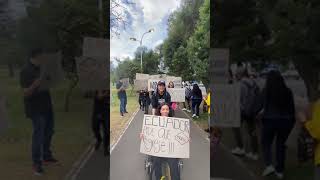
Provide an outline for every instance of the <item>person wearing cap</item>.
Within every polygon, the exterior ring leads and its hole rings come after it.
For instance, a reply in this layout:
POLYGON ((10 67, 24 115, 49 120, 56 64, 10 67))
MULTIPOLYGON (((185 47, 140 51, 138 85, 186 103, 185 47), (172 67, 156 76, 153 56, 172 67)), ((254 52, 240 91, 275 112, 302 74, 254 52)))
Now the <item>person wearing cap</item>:
POLYGON ((156 110, 160 105, 160 104, 165 102, 166 103, 170 104, 171 107, 171 98, 170 94, 166 91, 165 81, 161 80, 157 83, 157 88, 155 92, 153 93, 151 101, 152 109, 152 114, 155 115, 156 110))

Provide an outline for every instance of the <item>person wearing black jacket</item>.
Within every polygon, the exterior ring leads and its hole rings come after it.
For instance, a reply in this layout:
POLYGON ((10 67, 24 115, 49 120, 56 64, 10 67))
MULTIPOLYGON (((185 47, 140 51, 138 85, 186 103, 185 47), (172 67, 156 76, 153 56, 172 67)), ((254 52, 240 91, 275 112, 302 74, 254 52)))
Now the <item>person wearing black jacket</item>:
POLYGON ((94 103, 92 118, 92 128, 94 135, 96 139, 95 150, 99 150, 102 141, 103 141, 104 149, 104 154, 106 157, 109 153, 109 132, 109 119, 108 121, 109 115, 109 107, 110 109, 109 102, 109 94, 107 90, 99 90, 95 92, 94 103), (103 137, 102 139, 100 130, 102 124, 103 132, 103 137))
POLYGON ((162 80, 157 83, 157 90, 153 93, 151 101, 152 107, 152 114, 155 115, 156 110, 159 108, 160 104, 164 103, 164 102, 169 104, 171 107, 171 98, 170 94, 166 91, 165 81, 162 81, 162 80))
POLYGON ((146 90, 141 90, 139 93, 139 101, 140 109, 144 110, 145 112, 146 115, 148 112, 148 108, 151 100, 150 99, 149 92, 146 90))
POLYGON ((196 117, 199 118, 199 117, 200 109, 199 111, 200 105, 201 103, 203 98, 202 96, 202 92, 198 85, 196 84, 194 84, 193 87, 191 94, 192 106, 192 113, 193 113, 192 117, 196 117))
POLYGON ((262 175, 265 176, 269 175, 273 173, 280 179, 283 179, 284 175, 286 148, 286 142, 290 133, 293 128, 295 124, 295 108, 293 94, 291 90, 287 87, 282 76, 279 71, 272 70, 268 73, 265 87, 263 91, 261 99, 263 110, 261 111, 262 123, 262 138, 263 154, 266 167, 262 175), (272 144, 276 138, 276 167, 274 168, 272 164, 272 144))

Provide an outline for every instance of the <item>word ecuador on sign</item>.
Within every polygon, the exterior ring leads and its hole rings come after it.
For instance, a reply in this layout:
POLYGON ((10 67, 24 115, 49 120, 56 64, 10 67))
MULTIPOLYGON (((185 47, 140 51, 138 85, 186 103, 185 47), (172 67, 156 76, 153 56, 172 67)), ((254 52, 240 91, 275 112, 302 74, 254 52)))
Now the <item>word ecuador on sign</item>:
POLYGON ((178 118, 172 117, 156 116, 150 115, 144 115, 142 130, 144 137, 141 141, 140 150, 141 153, 145 154, 159 157, 180 158, 189 158, 190 144, 190 123, 189 119, 178 118))

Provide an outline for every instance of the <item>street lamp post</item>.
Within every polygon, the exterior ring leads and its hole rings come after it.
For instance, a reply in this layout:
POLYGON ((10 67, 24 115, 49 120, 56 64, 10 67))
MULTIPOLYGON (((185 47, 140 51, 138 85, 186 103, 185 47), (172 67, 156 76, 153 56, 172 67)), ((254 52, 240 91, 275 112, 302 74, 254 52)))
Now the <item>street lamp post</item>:
MULTIPOLYGON (((142 42, 143 38, 145 34, 150 33, 154 31, 154 28, 152 28, 150 29, 142 35, 141 39, 139 40, 141 41, 139 41, 135 38, 130 38, 130 40, 139 42, 139 44, 142 49, 142 42)), ((141 48, 140 53, 140 59, 141 63, 140 61, 141 67, 141 73, 143 73, 142 62, 142 50, 141 48)))

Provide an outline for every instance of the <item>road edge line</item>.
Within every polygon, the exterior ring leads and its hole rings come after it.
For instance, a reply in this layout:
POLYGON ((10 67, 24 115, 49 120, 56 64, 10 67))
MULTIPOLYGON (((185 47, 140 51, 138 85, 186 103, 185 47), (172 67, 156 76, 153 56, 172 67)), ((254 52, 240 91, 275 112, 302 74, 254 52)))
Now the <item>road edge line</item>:
POLYGON ((130 125, 133 120, 138 112, 139 112, 140 108, 137 108, 135 112, 134 112, 130 118, 130 119, 126 125, 124 131, 123 130, 119 137, 115 143, 111 145, 110 152, 110 157, 111 155, 111 154, 115 148, 117 144, 118 144, 128 128, 129 128, 130 125))

